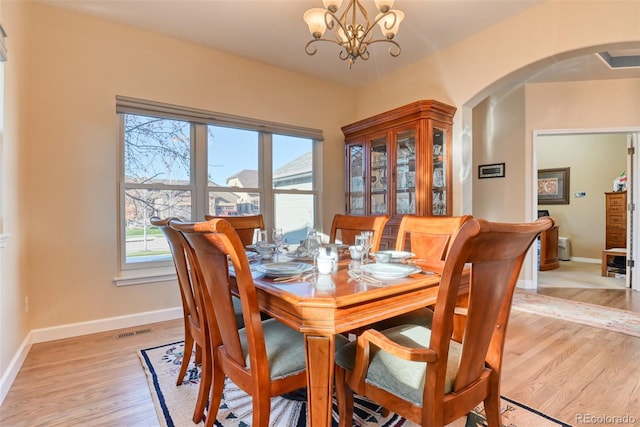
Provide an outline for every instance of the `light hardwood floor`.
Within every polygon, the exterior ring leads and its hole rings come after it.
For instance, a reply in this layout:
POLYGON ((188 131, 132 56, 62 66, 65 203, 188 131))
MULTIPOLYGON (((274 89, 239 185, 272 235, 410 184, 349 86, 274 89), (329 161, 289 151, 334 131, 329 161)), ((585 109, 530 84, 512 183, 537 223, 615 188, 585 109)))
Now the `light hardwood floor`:
MULTIPOLYGON (((0 426, 158 426, 157 420, 144 373, 136 350, 181 339, 183 332, 181 321, 168 321, 120 331, 115 331, 44 343, 34 345, 0 410, 0 426)), ((509 328, 505 355, 502 394, 571 424, 578 425, 576 416, 633 416, 640 425, 640 377, 637 372, 640 361, 640 339, 625 335, 520 312, 514 310, 509 328)), ((541 289, 540 293, 631 310, 640 311, 640 293, 627 290, 609 290, 549 288, 541 289)))

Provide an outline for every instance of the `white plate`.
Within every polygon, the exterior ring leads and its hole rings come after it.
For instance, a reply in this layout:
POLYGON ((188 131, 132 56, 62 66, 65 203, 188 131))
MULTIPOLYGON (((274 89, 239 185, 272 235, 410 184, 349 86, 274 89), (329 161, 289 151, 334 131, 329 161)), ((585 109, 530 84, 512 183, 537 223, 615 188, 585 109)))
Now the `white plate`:
MULTIPOLYGON (((255 244, 250 244, 252 245, 247 245, 246 248, 252 250, 257 250, 257 248, 255 244)), ((271 243, 267 245, 269 246, 267 247, 272 248, 276 248, 277 246, 276 244, 272 243, 271 243)))
POLYGON ((247 258, 249 262, 253 262, 256 261, 260 259, 260 254, 256 252, 250 251, 245 251, 247 258))
POLYGON ((408 259, 414 257, 415 255, 414 253, 402 251, 388 250, 384 250, 386 251, 380 251, 370 254, 374 256, 379 253, 385 254, 389 254, 392 262, 397 261, 408 259))
POLYGON ((303 274, 313 269, 312 265, 306 263, 292 262, 279 262, 275 263, 266 263, 255 266, 255 270, 264 273, 268 277, 283 277, 303 274))
POLYGON ((361 266, 361 270, 365 273, 381 280, 388 279, 394 279, 407 277, 409 275, 417 273, 421 271, 420 268, 413 266, 401 264, 385 264, 376 263, 372 264, 366 264, 361 266))

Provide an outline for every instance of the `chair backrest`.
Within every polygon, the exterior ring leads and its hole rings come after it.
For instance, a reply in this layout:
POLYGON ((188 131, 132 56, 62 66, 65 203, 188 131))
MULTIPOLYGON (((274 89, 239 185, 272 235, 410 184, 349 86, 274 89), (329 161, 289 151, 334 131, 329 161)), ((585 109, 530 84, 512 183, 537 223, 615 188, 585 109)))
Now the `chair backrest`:
MULTIPOLYGON (((463 336, 459 366, 454 386, 454 392, 459 391, 480 379, 486 367, 490 369, 493 380, 499 383, 505 337, 514 291, 527 251, 540 233, 552 227, 555 221, 550 217, 544 217, 532 223, 499 223, 473 219, 465 222, 452 242, 444 267, 434 312, 430 347, 436 351, 439 360, 447 360, 453 329, 453 319, 461 281, 465 277, 462 273, 467 263, 471 265, 468 306, 466 310, 466 323, 463 336)), ((427 365, 425 392, 431 387, 431 393, 442 393, 447 364, 427 365)), ((434 395, 425 396, 425 403, 434 395)))
POLYGON ((160 229, 164 235, 169 245, 174 263, 182 301, 185 322, 191 322, 196 328, 200 328, 204 319, 203 315, 198 309, 198 305, 193 281, 198 279, 196 277, 192 277, 187 253, 190 249, 187 242, 181 234, 169 226, 170 220, 178 220, 178 218, 166 218, 152 217, 149 222, 160 229))
POLYGON ((221 216, 205 215, 205 220, 209 221, 209 220, 222 218, 230 223, 236 231, 241 241, 244 246, 250 245, 254 243, 254 235, 256 229, 265 229, 265 225, 263 215, 259 214, 258 215, 244 216, 221 216))
POLYGON ((470 215, 450 217, 438 216, 426 216, 404 215, 399 226, 396 242, 396 250, 402 251, 407 250, 415 254, 415 261, 424 269, 441 273, 450 243, 462 225, 471 219, 470 215))
POLYGON ((262 326, 256 292, 244 246, 234 228, 228 221, 219 218, 197 223, 186 223, 171 221, 170 226, 183 234, 191 247, 195 256, 193 264, 201 276, 205 311, 212 327, 216 328, 224 348, 224 360, 220 361, 229 369, 233 369, 242 376, 250 375, 261 384, 269 384, 269 370, 262 326), (233 298, 229 284, 229 259, 233 265, 235 278, 242 307, 249 352, 249 366, 246 365, 232 299, 233 298))
POLYGON ((336 214, 333 219, 329 239, 329 243, 335 243, 337 236, 339 230, 340 234, 340 241, 345 244, 352 245, 355 243, 355 236, 365 231, 373 231, 373 241, 371 251, 377 251, 379 248, 384 228, 389 218, 387 215, 379 216, 356 216, 336 214))

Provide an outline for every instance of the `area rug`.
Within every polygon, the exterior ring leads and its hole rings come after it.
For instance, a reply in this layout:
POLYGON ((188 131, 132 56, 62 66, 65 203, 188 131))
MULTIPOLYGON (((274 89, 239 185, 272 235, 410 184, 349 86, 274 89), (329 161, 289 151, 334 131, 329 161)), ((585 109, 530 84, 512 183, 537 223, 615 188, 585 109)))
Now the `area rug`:
POLYGON ((522 311, 577 323, 633 336, 640 337, 640 313, 574 301, 517 290, 514 295, 513 308, 522 311))
MULTIPOLYGON (((158 416, 159 425, 166 427, 188 427, 196 425, 191 419, 198 390, 200 371, 198 367, 191 363, 182 385, 176 387, 176 379, 183 357, 184 343, 181 341, 141 350, 138 353, 147 376, 151 393, 158 416)), ((251 425, 252 406, 250 397, 227 379, 222 400, 217 416, 216 426, 231 427, 245 427, 251 425)), ((307 425, 306 416, 306 396, 301 392, 271 399, 270 425, 280 427, 302 427, 307 425)), ((510 399, 502 397, 503 423, 505 427, 520 427, 571 426, 545 415, 510 399)), ((380 407, 365 399, 356 396, 353 425, 364 427, 378 426, 393 427, 416 427, 418 426, 393 413, 385 417, 380 414, 380 407)), ((480 405, 464 420, 450 424, 451 427, 475 427, 486 426, 483 409, 480 405)), ((333 425, 337 426, 337 408, 334 400, 333 425)))

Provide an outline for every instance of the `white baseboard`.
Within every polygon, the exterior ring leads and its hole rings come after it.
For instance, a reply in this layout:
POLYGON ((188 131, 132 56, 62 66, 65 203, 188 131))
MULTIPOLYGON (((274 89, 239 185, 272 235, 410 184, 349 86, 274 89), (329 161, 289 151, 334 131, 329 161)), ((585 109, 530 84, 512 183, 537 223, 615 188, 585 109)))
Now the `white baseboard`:
POLYGON ((182 318, 183 312, 182 307, 140 313, 85 322, 81 322, 58 326, 31 330, 27 335, 0 379, 0 406, 4 400, 33 344, 43 342, 120 329, 182 318))
POLYGON ((1 406, 22 365, 24 362, 31 347, 31 332, 25 338, 0 379, 0 406, 1 406))
POLYGON ((579 257, 571 257, 570 260, 572 261, 589 263, 600 264, 602 263, 602 260, 598 258, 598 259, 587 258, 579 257))

